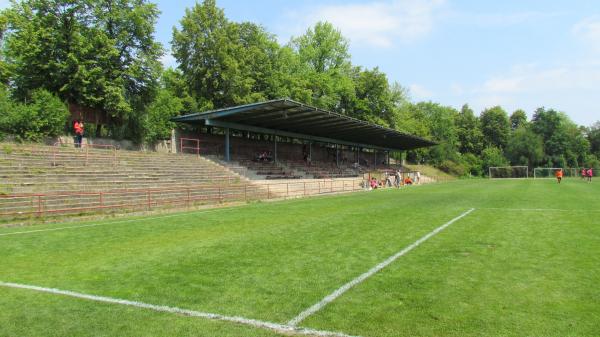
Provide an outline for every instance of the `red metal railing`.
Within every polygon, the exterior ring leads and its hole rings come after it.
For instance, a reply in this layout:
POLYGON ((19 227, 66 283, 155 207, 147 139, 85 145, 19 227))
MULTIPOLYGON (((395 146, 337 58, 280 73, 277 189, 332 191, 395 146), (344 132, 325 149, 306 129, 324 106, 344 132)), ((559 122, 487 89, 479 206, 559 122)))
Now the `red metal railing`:
MULTIPOLYGON (((211 204, 227 202, 246 202, 255 200, 286 199, 328 194, 352 192, 364 189, 362 180, 357 179, 338 179, 334 180, 320 180, 296 182, 285 182, 259 185, 241 184, 206 185, 149 189, 137 189, 115 190, 95 192, 62 192, 38 194, 26 194, 0 195, 0 218, 9 218, 38 217, 47 215, 88 213, 101 211, 134 210, 151 210, 163 207, 188 207, 204 204, 211 204)), ((437 182, 447 182, 452 180, 438 177, 433 179, 437 182)))
MULTIPOLYGON (((80 150, 84 160, 82 163, 87 166, 90 158, 108 159, 110 158, 113 166, 117 166, 118 162, 117 157, 117 147, 113 145, 107 144, 81 144, 81 147, 76 148, 80 150), (107 156, 101 156, 97 153, 90 154, 89 148, 103 149, 112 152, 107 156)), ((72 143, 66 143, 58 142, 53 145, 52 152, 52 165, 55 166, 58 164, 59 160, 60 149, 67 147, 75 147, 76 144, 72 143)), ((77 152, 70 152, 67 154, 74 158, 68 158, 65 160, 73 160, 77 158, 78 154, 77 152)))
POLYGON ((199 139, 187 138, 180 138, 180 153, 184 153, 186 149, 187 150, 191 150, 198 155, 200 155, 200 141, 199 139), (196 144, 193 146, 189 145, 185 145, 191 143, 196 144))
POLYGON ((325 194, 350 192, 362 189, 362 183, 357 180, 317 180, 313 182, 296 182, 267 184, 263 185, 233 184, 224 185, 179 187, 175 188, 116 190, 96 192, 63 192, 39 194, 28 194, 0 195, 0 217, 13 218, 59 214, 73 214, 107 210, 151 210, 157 208, 171 206, 189 207, 195 205, 228 202, 246 202, 254 200, 277 199, 283 199, 325 194))

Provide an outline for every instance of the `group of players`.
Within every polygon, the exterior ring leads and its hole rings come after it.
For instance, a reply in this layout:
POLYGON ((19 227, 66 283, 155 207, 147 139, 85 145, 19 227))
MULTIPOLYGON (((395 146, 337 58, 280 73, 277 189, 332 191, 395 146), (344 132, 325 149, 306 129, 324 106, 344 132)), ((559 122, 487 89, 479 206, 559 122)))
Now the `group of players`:
MULTIPOLYGON (((593 169, 591 168, 587 169, 583 168, 581 172, 581 176, 583 180, 587 180, 589 182, 593 181, 592 180, 593 174, 593 169)), ((564 173, 562 169, 558 169, 555 174, 557 179, 557 182, 560 184, 562 180, 564 173)))

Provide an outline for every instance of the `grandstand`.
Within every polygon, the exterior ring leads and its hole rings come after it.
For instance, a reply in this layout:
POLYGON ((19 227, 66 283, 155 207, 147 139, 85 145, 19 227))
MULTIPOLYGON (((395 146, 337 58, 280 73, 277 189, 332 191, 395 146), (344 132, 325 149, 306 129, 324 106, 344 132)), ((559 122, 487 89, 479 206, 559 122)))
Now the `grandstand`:
POLYGON ((77 148, 72 144, 57 143, 53 146, 5 144, 0 157, 0 217, 38 216, 56 214, 84 214, 99 211, 151 210, 170 207, 188 207, 209 204, 267 199, 298 197, 327 193, 337 193, 361 190, 364 174, 386 174, 402 168, 390 165, 389 152, 434 145, 432 142, 396 131, 287 100, 279 100, 179 117, 175 120, 192 126, 173 140, 177 154, 120 150, 117 146, 86 142, 83 148, 77 148))

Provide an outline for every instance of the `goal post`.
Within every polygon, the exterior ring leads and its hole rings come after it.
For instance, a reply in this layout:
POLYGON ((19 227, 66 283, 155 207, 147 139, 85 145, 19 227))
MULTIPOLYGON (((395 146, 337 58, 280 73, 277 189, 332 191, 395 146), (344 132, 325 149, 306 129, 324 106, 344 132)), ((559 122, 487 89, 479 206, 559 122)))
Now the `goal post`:
POLYGON ((551 179, 556 177, 556 173, 559 169, 563 171, 563 177, 566 178, 578 177, 579 175, 580 169, 576 168, 544 168, 540 167, 538 168, 534 168, 534 179, 551 179))
POLYGON ((529 166, 504 166, 502 167, 489 167, 489 179, 525 179, 529 178, 529 166))

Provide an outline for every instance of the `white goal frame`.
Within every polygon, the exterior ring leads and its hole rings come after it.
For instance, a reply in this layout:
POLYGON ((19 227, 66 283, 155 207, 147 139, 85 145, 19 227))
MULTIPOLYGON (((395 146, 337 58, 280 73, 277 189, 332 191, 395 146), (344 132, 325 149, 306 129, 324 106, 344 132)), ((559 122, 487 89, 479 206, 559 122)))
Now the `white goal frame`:
POLYGON ((501 166, 499 167, 489 167, 488 171, 488 175, 489 179, 528 179, 529 177, 529 167, 527 166, 501 166), (523 177, 506 178, 498 177, 496 178, 492 177, 492 169, 516 169, 514 168, 519 168, 523 169, 524 167, 527 176, 523 177))
POLYGON ((553 168, 537 167, 539 168, 534 168, 534 179, 555 179, 556 177, 554 173, 558 170, 562 170, 564 174, 563 178, 568 178, 579 177, 579 173, 580 169, 578 168, 553 168), (538 172, 543 170, 544 171, 549 171, 552 173, 547 176, 543 176, 543 177, 538 176, 538 172))

